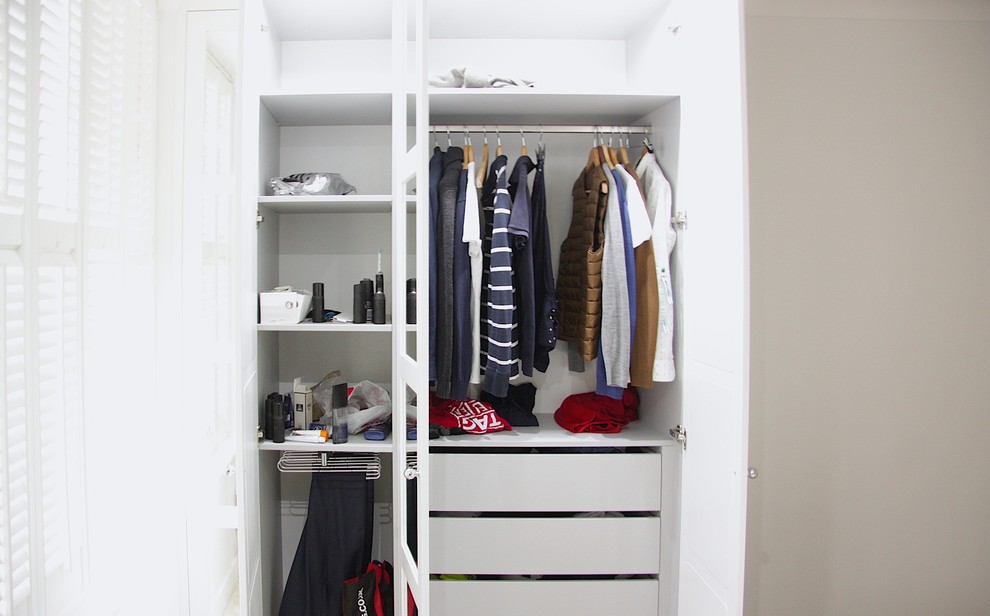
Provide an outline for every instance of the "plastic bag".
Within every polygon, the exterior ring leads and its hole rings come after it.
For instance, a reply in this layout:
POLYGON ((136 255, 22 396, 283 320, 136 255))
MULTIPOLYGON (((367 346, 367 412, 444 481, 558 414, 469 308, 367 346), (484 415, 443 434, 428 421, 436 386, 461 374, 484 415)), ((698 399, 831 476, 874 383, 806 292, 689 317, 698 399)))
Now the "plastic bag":
POLYGON ((321 172, 317 173, 300 173, 281 178, 270 178, 269 187, 272 196, 338 195, 348 195, 356 192, 355 187, 346 182, 339 173, 321 172))
POLYGON ((355 384, 349 393, 347 409, 348 434, 357 434, 372 426, 389 420, 391 416, 391 397, 385 388, 370 381, 365 380, 355 384))

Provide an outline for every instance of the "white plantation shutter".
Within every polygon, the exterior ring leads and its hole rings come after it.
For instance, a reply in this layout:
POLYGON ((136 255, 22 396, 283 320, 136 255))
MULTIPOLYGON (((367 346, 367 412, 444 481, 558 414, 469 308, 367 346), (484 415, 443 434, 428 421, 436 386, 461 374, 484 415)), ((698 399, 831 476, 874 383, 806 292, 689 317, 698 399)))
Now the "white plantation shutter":
POLYGON ((13 613, 13 606, 24 603, 30 593, 30 543, 27 459, 26 350, 25 325, 25 293, 23 268, 17 264, 17 256, 8 252, 0 274, 4 296, 2 315, 4 361, 2 365, 4 394, 0 402, 0 480, 0 564, 0 615, 7 616, 13 613))
POLYGON ((0 7, 0 91, 0 328, 3 339, 0 377, 0 616, 71 611, 94 578, 92 547, 107 535, 93 536, 92 513, 106 510, 121 493, 93 487, 109 481, 97 455, 108 448, 100 429, 122 421, 107 404, 107 392, 123 369, 125 376, 149 373, 148 355, 153 355, 151 327, 133 328, 134 319, 119 318, 120 288, 153 297, 155 29, 154 3, 137 0, 4 0, 0 7), (140 357, 131 352, 135 346, 146 354, 140 357))

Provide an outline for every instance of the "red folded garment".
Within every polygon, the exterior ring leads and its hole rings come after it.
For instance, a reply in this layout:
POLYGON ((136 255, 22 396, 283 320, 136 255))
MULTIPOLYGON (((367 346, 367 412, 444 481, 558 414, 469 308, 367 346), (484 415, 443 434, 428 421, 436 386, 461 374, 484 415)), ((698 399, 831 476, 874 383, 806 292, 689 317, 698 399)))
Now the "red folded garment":
POLYGON ((448 428, 459 428, 468 433, 481 434, 506 430, 511 430, 511 425, 495 411, 491 405, 477 400, 456 401, 443 399, 437 397, 431 393, 430 398, 430 424, 436 424, 448 428))
POLYGON ((592 392, 571 395, 565 398, 555 413, 554 418, 561 427, 576 433, 588 432, 595 433, 617 433, 631 421, 638 418, 637 412, 639 401, 636 389, 630 386, 625 391, 621 401, 592 392))

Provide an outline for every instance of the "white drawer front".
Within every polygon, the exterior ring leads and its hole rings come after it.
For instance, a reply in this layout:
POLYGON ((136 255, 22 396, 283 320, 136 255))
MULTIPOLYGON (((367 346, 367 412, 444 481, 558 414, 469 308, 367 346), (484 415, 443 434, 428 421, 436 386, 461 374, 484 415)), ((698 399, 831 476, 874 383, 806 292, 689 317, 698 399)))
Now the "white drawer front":
POLYGON ((435 511, 660 511, 661 457, 659 453, 613 454, 590 454, 431 454, 430 508, 435 511))
POLYGON ((640 616, 658 613, 659 583, 654 579, 639 580, 512 581, 431 581, 431 613, 435 616, 598 616, 621 614, 640 616))
POLYGON ((431 573, 497 575, 520 574, 549 574, 570 575, 593 574, 658 574, 660 558, 660 518, 654 517, 603 518, 430 518, 431 573))

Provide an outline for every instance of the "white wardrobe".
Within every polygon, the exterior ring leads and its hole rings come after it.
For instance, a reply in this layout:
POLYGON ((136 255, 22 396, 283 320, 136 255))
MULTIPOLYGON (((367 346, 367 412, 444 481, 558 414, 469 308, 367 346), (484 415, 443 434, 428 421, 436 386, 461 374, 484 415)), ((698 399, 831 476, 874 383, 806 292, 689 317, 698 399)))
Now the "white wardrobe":
MULTIPOLYGON (((244 0, 241 10, 240 130, 243 225, 239 232, 243 397, 242 439, 237 465, 241 613, 275 614, 297 532, 291 512, 306 483, 278 471, 278 458, 287 450, 378 454, 384 474, 376 483, 377 521, 376 554, 395 563, 398 581, 410 585, 422 615, 649 614, 700 616, 742 613, 747 421, 748 291, 741 4, 738 0, 475 2, 449 0, 337 2, 322 0, 244 0), (502 144, 511 165, 525 144, 545 143, 549 222, 554 265, 571 217, 571 187, 594 141, 586 127, 600 127, 605 139, 629 139, 635 154, 646 132, 674 189, 678 236, 672 263, 676 302, 676 381, 641 390, 640 419, 617 435, 570 434, 557 426, 552 415, 567 394, 594 390, 594 364, 583 374, 568 371, 566 343, 559 341, 547 373, 534 376, 540 426, 487 435, 407 441, 401 428, 383 442, 354 435, 346 445, 277 444, 257 438, 261 404, 270 391, 288 392, 295 377, 310 383, 339 368, 347 381, 370 380, 391 386, 396 426, 405 423, 405 400, 427 398, 428 161, 434 147, 502 144), (389 320, 384 324, 258 325, 256 293, 282 284, 308 289, 314 281, 325 283, 327 307, 350 312, 353 283, 374 275, 382 250, 389 320), (358 189, 356 195, 328 197, 268 197, 267 180, 299 172, 337 172, 358 189), (533 81, 533 88, 428 88, 427 79, 453 70, 533 81), (407 487, 416 478, 416 559, 409 549, 407 487), (406 325, 405 284, 410 277, 418 280, 417 325, 406 325)), ((420 404, 420 434, 426 434, 426 404, 420 404)))

